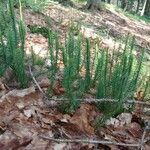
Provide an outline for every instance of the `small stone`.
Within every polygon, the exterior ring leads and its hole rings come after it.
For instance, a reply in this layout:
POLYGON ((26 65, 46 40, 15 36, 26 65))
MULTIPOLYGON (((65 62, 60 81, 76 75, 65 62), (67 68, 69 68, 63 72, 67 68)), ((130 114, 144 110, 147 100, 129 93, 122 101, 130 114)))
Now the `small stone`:
POLYGON ((16 106, 20 109, 22 109, 26 106, 24 106, 24 102, 20 101, 17 103, 16 102, 16 106))
POLYGON ((123 125, 127 124, 127 125, 131 123, 132 118, 132 114, 128 113, 124 113, 120 114, 117 118, 119 119, 121 125, 123 125))
POLYGON ((143 112, 147 115, 150 115, 150 108, 144 108, 143 112))
POLYGON ((34 110, 30 109, 26 110, 23 111, 25 116, 29 118, 33 115, 35 114, 34 110))

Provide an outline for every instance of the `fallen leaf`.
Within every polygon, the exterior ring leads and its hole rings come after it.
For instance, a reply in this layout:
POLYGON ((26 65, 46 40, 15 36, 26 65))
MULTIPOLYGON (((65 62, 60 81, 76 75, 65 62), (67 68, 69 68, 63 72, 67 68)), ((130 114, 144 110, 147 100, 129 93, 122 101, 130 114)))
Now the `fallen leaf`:
POLYGON ((138 123, 134 122, 130 124, 127 130, 132 136, 136 138, 140 138, 141 137, 143 132, 141 127, 138 123))
POLYGON ((42 79, 39 83, 39 85, 41 88, 45 88, 50 86, 50 83, 48 78, 46 78, 42 79))
POLYGON ((60 80, 57 80, 53 87, 53 94, 56 95, 60 95, 64 94, 65 90, 62 86, 60 80))
POLYGON ((20 90, 13 90, 9 92, 0 99, 0 103, 1 102, 6 99, 9 99, 9 97, 21 97, 21 98, 26 96, 30 94, 35 92, 35 88, 33 87, 31 87, 26 89, 20 90))
POLYGON ((78 125, 78 126, 80 130, 89 134, 92 135, 94 134, 94 129, 91 125, 89 121, 90 116, 93 109, 94 109, 93 106, 86 104, 81 104, 80 108, 75 112, 73 116, 70 120, 71 123, 78 125))

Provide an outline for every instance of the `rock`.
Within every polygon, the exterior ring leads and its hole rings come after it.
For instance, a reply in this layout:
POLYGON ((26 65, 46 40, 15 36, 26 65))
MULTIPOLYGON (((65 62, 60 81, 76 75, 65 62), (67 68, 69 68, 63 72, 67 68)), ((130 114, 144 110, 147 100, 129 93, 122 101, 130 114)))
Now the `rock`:
POLYGON ((25 106, 23 101, 18 101, 16 104, 16 105, 18 108, 19 109, 23 109, 25 106))
POLYGON ((23 111, 25 116, 29 118, 35 114, 35 110, 32 108, 30 109, 28 109, 23 111))
POLYGON ((115 118, 111 118, 106 121, 106 125, 111 125, 115 127, 118 127, 120 124, 119 120, 115 118))
POLYGON ((143 111, 143 113, 144 113, 149 116, 150 116, 150 108, 146 108, 146 106, 143 111))
POLYGON ((124 113, 120 114, 117 118, 119 119, 120 123, 120 125, 123 125, 121 126, 126 125, 127 125, 131 123, 132 118, 132 114, 128 113, 124 113))
POLYGON ((127 113, 123 113, 118 116, 116 117, 118 118, 111 118, 106 121, 106 125, 111 125, 115 127, 116 128, 117 127, 121 127, 125 125, 127 125, 131 123, 132 115, 133 114, 127 113))

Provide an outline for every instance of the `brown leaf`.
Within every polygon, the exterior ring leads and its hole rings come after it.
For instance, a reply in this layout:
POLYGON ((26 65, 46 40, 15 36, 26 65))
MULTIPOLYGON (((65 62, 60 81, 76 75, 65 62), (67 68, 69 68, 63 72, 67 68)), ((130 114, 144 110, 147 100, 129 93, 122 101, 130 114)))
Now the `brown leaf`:
POLYGON ((24 97, 30 94, 35 92, 35 88, 33 87, 31 87, 26 89, 20 90, 13 90, 9 92, 1 98, 1 102, 2 101, 9 98, 10 97, 20 97, 18 98, 24 97))
POLYGON ((132 136, 136 138, 140 138, 142 135, 142 129, 140 125, 138 123, 134 122, 130 124, 127 130, 132 136))
POLYGON ((91 125, 89 120, 91 116, 92 112, 93 109, 94 111, 94 107, 90 105, 86 104, 81 104, 80 108, 78 109, 70 120, 71 123, 78 125, 80 130, 87 133, 91 135, 92 134, 94 134, 94 129, 91 125))
POLYGON ((45 88, 50 86, 50 83, 48 78, 45 78, 41 80, 39 84, 39 85, 41 88, 45 88))
POLYGON ((0 139, 0 149, 3 150, 15 150, 24 146, 27 146, 32 140, 32 138, 30 137, 16 138, 18 137, 14 135, 10 132, 7 133, 2 135, 0 139))
POLYGON ((59 81, 58 79, 53 87, 53 94, 56 95, 60 95, 64 94, 65 90, 62 86, 60 82, 60 80, 59 81))
POLYGON ((57 121, 57 130, 56 128, 54 132, 58 131, 57 132, 57 135, 60 136, 62 137, 60 138, 74 138, 85 137, 86 133, 84 131, 80 130, 79 126, 76 124, 63 122, 59 121, 58 123, 57 121))

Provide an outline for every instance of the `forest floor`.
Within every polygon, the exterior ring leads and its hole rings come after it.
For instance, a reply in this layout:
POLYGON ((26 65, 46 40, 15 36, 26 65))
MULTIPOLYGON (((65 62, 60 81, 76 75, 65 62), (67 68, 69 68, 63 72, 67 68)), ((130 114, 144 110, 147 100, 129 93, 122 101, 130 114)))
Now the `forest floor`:
MULTIPOLYGON (((75 113, 71 114, 61 114, 54 106, 56 101, 48 101, 46 97, 41 92, 33 80, 34 78, 31 73, 33 73, 39 86, 45 91, 50 87, 49 80, 46 74, 40 72, 41 70, 47 71, 45 65, 49 65, 45 63, 43 68, 39 67, 38 65, 32 68, 34 72, 28 71, 26 72, 30 75, 31 74, 31 80, 30 87, 26 89, 16 89, 17 85, 15 82, 6 82, 11 78, 11 70, 8 70, 5 77, 0 80, 0 150, 7 150, 11 149, 16 150, 69 150, 134 150, 141 149, 150 150, 150 108, 137 105, 137 110, 132 113, 123 113, 115 118, 110 118, 104 127, 98 128, 96 131, 94 125, 96 119, 103 115, 96 108, 95 104, 81 104, 75 113), (79 139, 82 141, 74 142, 56 141, 56 139, 79 139), (39 72, 41 73, 38 77, 36 76, 39 72), (109 143, 110 140, 113 143, 109 143)), ((149 63, 150 47, 150 24, 148 24, 131 19, 120 13, 114 10, 105 9, 100 11, 91 11, 80 8, 65 7, 57 4, 51 4, 41 14, 28 9, 23 10, 23 15, 27 26, 31 25, 34 26, 36 25, 40 27, 48 27, 59 32, 61 41, 63 44, 70 25, 72 22, 76 23, 80 23, 80 32, 86 37, 91 38, 91 40, 98 40, 103 47, 107 47, 111 50, 120 43, 119 39, 123 39, 128 32, 135 36, 137 51, 142 47, 147 50, 147 63, 149 63)), ((40 34, 31 33, 29 29, 26 36, 25 50, 27 54, 31 54, 31 49, 48 63, 48 48, 47 39, 40 34)), ((52 87, 54 92, 53 99, 64 92, 64 91, 57 81, 54 87, 52 87)), ((87 96, 86 98, 93 98, 92 94, 87 96)))

